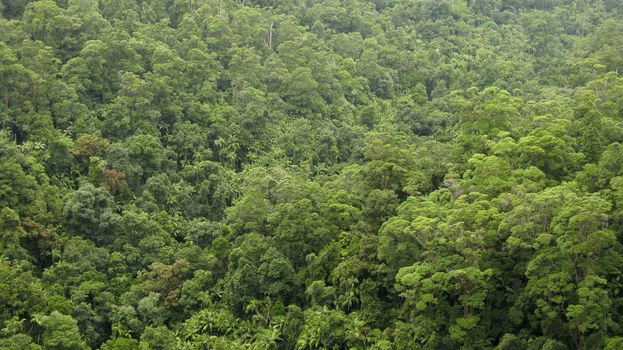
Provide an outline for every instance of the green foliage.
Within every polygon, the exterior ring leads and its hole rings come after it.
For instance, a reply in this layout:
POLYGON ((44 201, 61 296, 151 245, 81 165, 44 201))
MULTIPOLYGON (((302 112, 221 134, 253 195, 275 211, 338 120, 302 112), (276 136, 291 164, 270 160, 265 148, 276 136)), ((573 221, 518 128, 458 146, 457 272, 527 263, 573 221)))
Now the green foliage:
POLYGON ((65 315, 54 310, 50 315, 43 316, 37 321, 44 329, 42 336, 43 344, 46 349, 71 350, 88 349, 88 348, 82 339, 77 325, 77 321, 70 316, 65 315))
POLYGON ((0 1, 0 349, 6 349, 555 349, 622 349, 623 183, 623 5, 617 0, 405 0, 270 0, 38 0, 0 1))

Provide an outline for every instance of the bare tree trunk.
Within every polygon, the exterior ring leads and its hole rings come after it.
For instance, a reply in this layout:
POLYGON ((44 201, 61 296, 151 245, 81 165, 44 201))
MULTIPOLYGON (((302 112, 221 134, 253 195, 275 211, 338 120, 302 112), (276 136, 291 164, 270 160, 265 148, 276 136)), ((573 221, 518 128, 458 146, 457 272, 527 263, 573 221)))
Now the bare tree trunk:
POLYGON ((269 48, 273 49, 272 48, 272 41, 273 29, 274 23, 275 22, 271 21, 270 28, 269 27, 268 42, 269 48))

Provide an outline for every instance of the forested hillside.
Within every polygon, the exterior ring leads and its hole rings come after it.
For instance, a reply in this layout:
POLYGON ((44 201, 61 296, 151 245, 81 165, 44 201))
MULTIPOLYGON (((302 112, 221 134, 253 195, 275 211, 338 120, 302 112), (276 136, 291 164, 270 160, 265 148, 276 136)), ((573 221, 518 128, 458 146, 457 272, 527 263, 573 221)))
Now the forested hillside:
POLYGON ((491 349, 504 350, 623 349, 623 0, 1 0, 0 11, 0 349, 108 350, 191 349, 491 349))

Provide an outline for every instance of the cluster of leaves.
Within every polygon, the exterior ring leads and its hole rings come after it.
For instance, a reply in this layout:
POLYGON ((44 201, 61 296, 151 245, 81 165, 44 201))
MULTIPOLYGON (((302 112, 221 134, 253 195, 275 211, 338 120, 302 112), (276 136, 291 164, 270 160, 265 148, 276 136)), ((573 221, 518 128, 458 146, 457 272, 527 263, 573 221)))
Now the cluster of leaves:
POLYGON ((9 0, 0 4, 0 349, 498 349, 620 349, 623 344, 623 78, 623 3, 615 0, 315 0, 153 0, 9 0))

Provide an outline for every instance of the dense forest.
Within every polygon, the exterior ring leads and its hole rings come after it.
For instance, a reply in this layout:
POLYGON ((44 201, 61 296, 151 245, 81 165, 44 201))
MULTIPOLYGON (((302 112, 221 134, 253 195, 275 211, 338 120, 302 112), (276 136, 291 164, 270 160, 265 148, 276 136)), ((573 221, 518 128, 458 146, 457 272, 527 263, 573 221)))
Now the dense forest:
POLYGON ((0 350, 232 349, 491 349, 504 350, 623 349, 623 0, 1 0, 0 13, 0 350))

